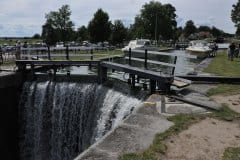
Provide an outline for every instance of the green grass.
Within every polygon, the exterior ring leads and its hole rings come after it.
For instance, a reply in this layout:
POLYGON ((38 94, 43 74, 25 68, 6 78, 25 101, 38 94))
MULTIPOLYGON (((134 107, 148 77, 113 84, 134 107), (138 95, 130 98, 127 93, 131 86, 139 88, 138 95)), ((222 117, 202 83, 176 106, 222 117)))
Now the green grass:
POLYGON ((185 114, 178 114, 174 116, 168 118, 168 120, 174 122, 174 126, 171 127, 166 131, 162 133, 156 134, 152 144, 151 144, 149 148, 141 152, 135 153, 131 153, 125 154, 119 157, 119 160, 160 160, 160 158, 159 158, 161 154, 165 154, 167 150, 167 146, 165 144, 165 140, 171 136, 174 135, 178 134, 182 131, 188 129, 191 125, 200 121, 208 117, 219 119, 219 120, 230 121, 238 120, 240 117, 240 113, 235 112, 225 105, 223 105, 222 110, 218 111, 214 111, 213 113, 205 115, 185 114))
POLYGON ((204 72, 213 73, 217 75, 226 76, 240 76, 240 58, 234 58, 234 61, 232 61, 228 60, 227 56, 226 51, 221 51, 223 52, 219 52, 217 55, 208 66, 208 67, 204 69, 204 72))
MULTIPOLYGON (((204 69, 204 72, 213 73, 220 76, 240 76, 240 58, 235 58, 234 61, 232 61, 228 60, 227 56, 226 51, 222 51, 217 54, 217 55, 208 66, 208 67, 204 69)), ((226 84, 219 84, 217 87, 209 90, 208 93, 209 96, 219 94, 233 94, 240 93, 240 85, 226 84)))
POLYGON ((240 113, 238 113, 229 108, 226 104, 223 104, 221 110, 219 111, 215 111, 210 115, 208 116, 210 117, 221 120, 230 121, 236 120, 240 118, 240 113))
MULTIPOLYGON (((95 59, 106 57, 106 58, 110 56, 122 56, 123 54, 123 52, 118 50, 112 50, 110 51, 94 51, 93 54, 93 60, 97 60, 95 59)), ((69 57, 71 61, 72 60, 90 60, 90 56, 77 56, 79 57, 75 56, 77 57, 69 57)), ((64 55, 61 57, 51 57, 51 59, 56 60, 66 60, 66 55, 65 53, 61 53, 64 55)))
POLYGON ((234 148, 230 147, 226 149, 223 156, 222 160, 240 160, 240 147, 238 148, 234 148))
POLYGON ((0 45, 6 44, 9 45, 15 45, 18 40, 22 42, 28 41, 26 42, 30 43, 34 43, 41 42, 43 41, 40 39, 26 38, 12 38, 14 39, 10 38, 0 38, 0 45))
POLYGON ((141 152, 137 153, 133 153, 125 154, 119 157, 119 160, 156 160, 158 159, 160 154, 164 154, 166 152, 167 148, 167 147, 164 142, 167 138, 175 134, 177 134, 183 130, 187 129, 191 124, 198 122, 203 119, 205 118, 205 117, 201 115, 185 114, 178 114, 174 116, 168 118, 168 120, 174 122, 174 126, 171 127, 166 131, 162 133, 156 134, 152 144, 151 144, 149 148, 141 152))
POLYGON ((211 88, 213 89, 208 90, 207 94, 210 96, 214 95, 221 94, 227 95, 236 94, 240 93, 240 85, 232 84, 220 84, 215 88, 211 88))

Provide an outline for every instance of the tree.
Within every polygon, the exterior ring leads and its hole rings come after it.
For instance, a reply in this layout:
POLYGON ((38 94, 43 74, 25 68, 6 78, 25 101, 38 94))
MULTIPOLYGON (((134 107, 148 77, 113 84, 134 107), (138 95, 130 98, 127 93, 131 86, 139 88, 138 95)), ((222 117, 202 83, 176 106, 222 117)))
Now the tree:
POLYGON ((188 20, 190 21, 187 21, 185 26, 184 29, 184 33, 185 37, 189 37, 191 34, 196 33, 197 29, 196 26, 195 26, 193 21, 192 20, 188 20))
POLYGON ((137 15, 135 18, 135 22, 134 24, 130 26, 130 30, 129 34, 131 34, 132 39, 140 38, 145 37, 145 32, 143 19, 139 16, 141 15, 137 15))
POLYGON ((73 23, 70 19, 71 12, 69 6, 70 5, 64 5, 57 11, 52 11, 49 13, 45 15, 46 21, 46 22, 42 27, 42 36, 48 44, 54 44, 58 41, 62 41, 65 43, 70 40, 71 40, 73 33, 73 28, 74 24, 73 23))
POLYGON ((223 31, 222 31, 217 28, 213 26, 211 30, 212 35, 215 37, 219 37, 223 35, 223 31))
POLYGON ((80 26, 82 27, 78 28, 77 35, 77 40, 82 41, 90 39, 89 38, 89 34, 88 29, 84 26, 80 26))
POLYGON ((96 13, 94 15, 93 19, 89 22, 88 29, 90 36, 90 40, 93 42, 103 42, 109 40, 109 38, 111 34, 111 21, 110 23, 108 14, 101 9, 98 9, 96 13))
POLYGON ((36 33, 37 34, 34 34, 32 38, 35 39, 40 39, 41 38, 40 34, 36 33))
POLYGON ((183 33, 183 28, 182 27, 178 27, 176 31, 176 36, 175 34, 176 39, 180 37, 181 37, 181 36, 183 33))
POLYGON ((143 5, 139 16, 138 14, 135 18, 135 22, 133 26, 133 31, 135 31, 135 35, 151 39, 155 39, 157 40, 161 37, 165 39, 169 39, 174 37, 175 35, 177 23, 176 24, 176 19, 175 8, 170 4, 166 4, 162 5, 160 2, 156 1, 150 1, 150 2, 143 5))
POLYGON ((199 32, 211 32, 211 28, 208 26, 199 26, 198 29, 199 32))
POLYGON ((240 0, 238 0, 238 2, 231 7, 233 7, 231 13, 231 19, 234 24, 235 22, 235 26, 237 29, 236 33, 239 37, 240 35, 240 31, 239 33, 240 27, 240 0))
POLYGON ((112 42, 114 45, 119 44, 123 44, 123 43, 127 36, 127 30, 124 26, 121 20, 116 20, 113 25, 112 30, 112 42))

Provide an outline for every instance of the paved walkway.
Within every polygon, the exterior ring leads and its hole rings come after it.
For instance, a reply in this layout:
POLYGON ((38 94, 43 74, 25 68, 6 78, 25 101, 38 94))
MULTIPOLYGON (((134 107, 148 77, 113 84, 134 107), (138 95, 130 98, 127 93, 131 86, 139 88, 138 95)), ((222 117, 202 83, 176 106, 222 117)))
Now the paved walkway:
MULTIPOLYGON (((146 149, 151 144, 156 133, 161 133, 165 131, 174 124, 167 120, 166 117, 172 115, 179 113, 187 113, 200 114, 208 112, 208 110, 188 104, 175 100, 170 99, 164 96, 154 94, 149 97, 137 110, 121 123, 118 127, 111 131, 106 135, 98 142, 92 146, 76 158, 75 160, 117 160, 119 155, 126 153, 134 152, 146 149)), ((213 103, 210 99, 203 95, 199 93, 190 92, 184 96, 190 97, 194 100, 195 98, 199 100, 203 100, 207 103, 213 103), (200 94, 201 96, 197 95, 200 94)))

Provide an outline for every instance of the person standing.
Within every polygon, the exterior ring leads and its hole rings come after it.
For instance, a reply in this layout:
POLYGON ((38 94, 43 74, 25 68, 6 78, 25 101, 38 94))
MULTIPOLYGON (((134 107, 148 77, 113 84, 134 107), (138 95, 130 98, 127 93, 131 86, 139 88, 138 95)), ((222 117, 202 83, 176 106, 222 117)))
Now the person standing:
POLYGON ((233 60, 233 59, 236 47, 234 43, 232 42, 229 47, 230 51, 230 58, 232 62, 233 60))
POLYGON ((16 59, 19 60, 21 59, 21 45, 20 41, 17 41, 16 46, 16 59))
POLYGON ((214 56, 216 56, 217 55, 218 47, 217 43, 215 41, 214 46, 214 56))

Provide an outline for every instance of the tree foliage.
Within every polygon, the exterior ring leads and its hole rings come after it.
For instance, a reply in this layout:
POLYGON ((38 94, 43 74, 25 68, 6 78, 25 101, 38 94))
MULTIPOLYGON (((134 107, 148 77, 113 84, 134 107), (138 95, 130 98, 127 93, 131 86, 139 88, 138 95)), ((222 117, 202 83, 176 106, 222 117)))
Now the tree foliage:
POLYGON ((94 15, 93 19, 89 22, 88 29, 90 36, 90 40, 93 42, 102 42, 108 40, 111 34, 111 21, 110 23, 108 14, 101 9, 98 9, 96 13, 94 15))
POLYGON ((211 28, 208 26, 199 26, 198 29, 199 32, 211 32, 211 28))
POLYGON ((49 13, 45 15, 46 20, 45 24, 42 27, 42 37, 45 39, 46 43, 51 45, 56 43, 57 41, 61 41, 65 42, 71 40, 71 38, 73 34, 73 28, 74 24, 73 23, 70 19, 71 13, 69 5, 64 5, 57 11, 52 11, 49 13))
POLYGON ((234 24, 235 22, 235 27, 237 27, 237 29, 236 33, 239 37, 240 35, 240 31, 239 33, 240 27, 240 0, 238 0, 238 2, 231 7, 233 7, 231 13, 231 19, 234 24))
POLYGON ((136 16, 134 25, 132 27, 132 31, 134 32, 134 36, 136 36, 136 38, 145 37, 143 38, 155 39, 159 40, 159 38, 166 39, 174 38, 176 30, 177 23, 176 20, 175 8, 170 4, 164 4, 164 5, 157 1, 150 1, 150 2, 143 5, 139 15, 136 16))
POLYGON ((215 37, 219 37, 223 35, 225 33, 223 31, 213 26, 211 30, 211 34, 215 37))
POLYGON ((89 38, 89 34, 88 29, 84 26, 80 26, 82 27, 78 28, 77 35, 77 40, 80 41, 88 40, 89 38))
POLYGON ((35 39, 40 39, 41 38, 40 34, 37 33, 33 35, 32 38, 35 39))
POLYGON ((112 28, 112 42, 114 45, 119 44, 123 44, 123 43, 127 36, 127 30, 124 26, 121 20, 116 20, 113 25, 112 28))
POLYGON ((197 32, 197 28, 192 20, 190 20, 186 22, 184 29, 184 36, 187 37, 188 37, 192 34, 197 32))

